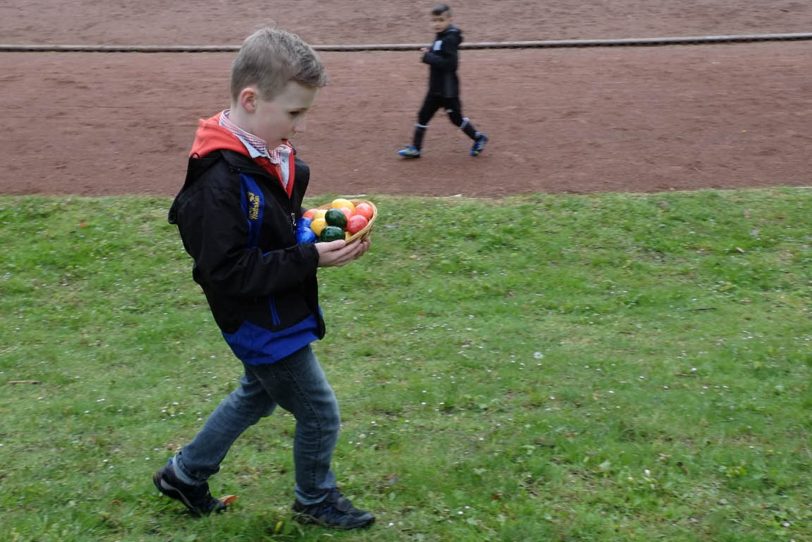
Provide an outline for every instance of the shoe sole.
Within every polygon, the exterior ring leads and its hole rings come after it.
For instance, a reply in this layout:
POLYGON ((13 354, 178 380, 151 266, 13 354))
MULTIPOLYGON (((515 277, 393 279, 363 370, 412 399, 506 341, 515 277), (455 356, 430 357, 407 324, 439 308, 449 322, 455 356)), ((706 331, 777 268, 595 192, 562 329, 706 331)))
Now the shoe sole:
POLYGON ((375 522, 375 518, 372 517, 365 522, 361 524, 347 526, 331 524, 323 521, 315 517, 305 513, 294 513, 293 519, 302 524, 312 524, 327 528, 338 530, 350 530, 370 527, 375 522))

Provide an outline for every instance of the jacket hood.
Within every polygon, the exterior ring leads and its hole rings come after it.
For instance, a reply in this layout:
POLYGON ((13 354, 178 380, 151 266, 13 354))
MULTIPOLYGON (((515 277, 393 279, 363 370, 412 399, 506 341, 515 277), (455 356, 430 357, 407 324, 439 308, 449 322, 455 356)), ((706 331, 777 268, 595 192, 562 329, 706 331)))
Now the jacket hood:
POLYGON ((456 35, 460 43, 463 41, 462 30, 461 32, 460 28, 452 24, 445 29, 441 32, 437 33, 437 38, 441 39, 447 36, 456 35))
POLYGON ((219 123, 221 112, 208 119, 201 119, 197 130, 190 154, 190 156, 203 157, 217 150, 230 150, 245 155, 249 154, 243 143, 228 129, 221 126, 219 123))

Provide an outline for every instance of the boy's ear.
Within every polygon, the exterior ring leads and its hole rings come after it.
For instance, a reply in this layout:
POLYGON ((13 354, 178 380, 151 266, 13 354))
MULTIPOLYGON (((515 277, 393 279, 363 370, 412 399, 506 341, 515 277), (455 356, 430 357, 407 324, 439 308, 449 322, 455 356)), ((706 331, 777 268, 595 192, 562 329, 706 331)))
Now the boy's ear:
POLYGON ((249 113, 253 113, 256 109, 258 97, 258 93, 254 87, 246 87, 238 94, 238 105, 244 110, 249 113))

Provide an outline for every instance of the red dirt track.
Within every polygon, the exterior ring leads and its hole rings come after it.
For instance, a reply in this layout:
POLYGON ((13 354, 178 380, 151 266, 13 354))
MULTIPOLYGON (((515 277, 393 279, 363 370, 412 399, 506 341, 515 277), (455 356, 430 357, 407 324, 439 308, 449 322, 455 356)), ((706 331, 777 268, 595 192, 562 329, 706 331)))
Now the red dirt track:
MULTIPOLYGON (((305 131, 293 142, 313 171, 310 193, 354 193, 497 196, 532 192, 652 191, 778 185, 808 186, 812 177, 812 41, 629 48, 463 50, 461 68, 463 111, 492 138, 490 146, 478 159, 466 155, 470 142, 439 113, 432 121, 421 160, 404 162, 394 152, 408 141, 426 83, 427 69, 416 52, 321 53, 332 81, 320 94, 305 131)), ((0 105, 7 125, 0 135, 0 194, 174 194, 182 183, 186 157, 197 120, 227 107, 228 70, 233 54, 43 53, 0 53, 0 105)), ((432 39, 424 13, 429 2, 301 1, 292 14, 283 2, 245 3, 208 0, 189 5, 154 1, 110 2, 100 14, 97 2, 36 0, 0 6, 0 41, 7 44, 236 45, 259 24, 275 20, 314 44, 423 43, 432 39), (240 15, 228 18, 224 5, 240 15)), ((812 27, 812 3, 799 1, 719 0, 623 0, 579 2, 572 0, 479 2, 462 0, 451 3, 468 42, 715 35, 808 32, 812 27)))

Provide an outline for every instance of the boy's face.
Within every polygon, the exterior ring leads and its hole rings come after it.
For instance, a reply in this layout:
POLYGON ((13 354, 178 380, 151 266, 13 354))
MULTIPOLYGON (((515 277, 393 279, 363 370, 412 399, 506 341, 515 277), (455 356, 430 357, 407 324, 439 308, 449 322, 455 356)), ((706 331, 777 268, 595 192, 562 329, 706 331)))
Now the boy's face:
POLYGON ((431 15, 431 23, 433 30, 437 33, 443 32, 445 30, 450 26, 451 22, 451 18, 450 13, 446 12, 439 15, 431 15))
POLYGON ((305 117, 316 97, 317 89, 304 86, 291 80, 279 94, 272 99, 264 101, 257 92, 253 97, 251 106, 246 108, 249 113, 246 120, 249 125, 243 128, 265 140, 269 148, 273 149, 284 141, 293 137, 296 133, 305 131, 305 117))

